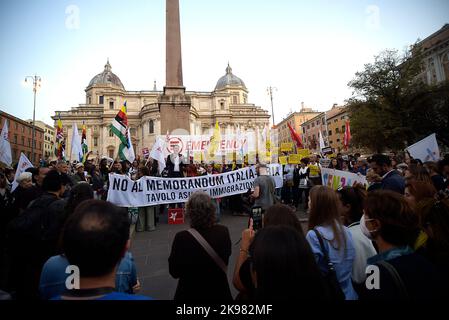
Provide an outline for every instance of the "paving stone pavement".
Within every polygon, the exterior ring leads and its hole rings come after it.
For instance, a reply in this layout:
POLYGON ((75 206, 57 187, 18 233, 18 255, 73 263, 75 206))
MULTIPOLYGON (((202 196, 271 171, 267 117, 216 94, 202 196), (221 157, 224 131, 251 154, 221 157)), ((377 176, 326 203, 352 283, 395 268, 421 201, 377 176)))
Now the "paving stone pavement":
MULTIPOLYGON (((171 249, 172 242, 176 233, 188 228, 188 220, 182 225, 168 225, 166 215, 160 215, 160 222, 157 226, 157 230, 152 232, 132 232, 131 249, 135 262, 139 279, 141 283, 141 289, 139 293, 160 300, 171 300, 174 296, 178 280, 171 277, 168 270, 168 259, 171 249)), ((239 253, 240 243, 237 243, 241 236, 242 231, 247 225, 248 217, 234 216, 224 211, 220 223, 228 227, 230 233, 232 244, 232 254, 228 269, 228 277, 232 294, 234 297, 238 294, 232 284, 232 278, 236 259, 239 253)), ((306 214, 302 211, 296 213, 303 224, 303 228, 306 228, 306 214)))

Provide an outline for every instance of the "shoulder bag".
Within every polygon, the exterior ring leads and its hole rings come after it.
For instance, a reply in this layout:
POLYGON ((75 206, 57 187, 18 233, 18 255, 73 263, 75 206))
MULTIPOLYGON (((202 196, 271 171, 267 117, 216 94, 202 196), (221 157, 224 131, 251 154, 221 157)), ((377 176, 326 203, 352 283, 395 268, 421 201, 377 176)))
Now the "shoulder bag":
POLYGON ((216 252, 198 231, 193 228, 191 228, 187 230, 197 241, 205 250, 213 260, 220 268, 226 275, 227 273, 227 266, 225 263, 221 258, 216 252))
POLYGON ((324 279, 329 288, 329 292, 331 296, 331 298, 340 301, 345 300, 345 296, 338 281, 335 269, 333 264, 330 260, 328 253, 324 245, 323 239, 320 233, 315 229, 313 229, 319 241, 320 245, 328 271, 326 275, 324 275, 324 279))

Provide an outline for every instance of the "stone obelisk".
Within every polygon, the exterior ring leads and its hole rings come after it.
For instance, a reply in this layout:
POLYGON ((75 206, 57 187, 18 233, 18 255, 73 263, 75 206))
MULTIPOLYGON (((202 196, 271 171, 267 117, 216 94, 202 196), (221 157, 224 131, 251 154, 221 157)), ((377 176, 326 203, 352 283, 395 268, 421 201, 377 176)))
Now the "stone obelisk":
POLYGON ((179 0, 166 0, 166 84, 164 88, 164 93, 160 96, 158 101, 161 118, 161 134, 165 135, 167 132, 171 132, 176 129, 183 129, 190 132, 190 110, 191 102, 190 97, 185 96, 185 88, 183 85, 182 66, 181 45, 180 20, 179 7, 179 0))

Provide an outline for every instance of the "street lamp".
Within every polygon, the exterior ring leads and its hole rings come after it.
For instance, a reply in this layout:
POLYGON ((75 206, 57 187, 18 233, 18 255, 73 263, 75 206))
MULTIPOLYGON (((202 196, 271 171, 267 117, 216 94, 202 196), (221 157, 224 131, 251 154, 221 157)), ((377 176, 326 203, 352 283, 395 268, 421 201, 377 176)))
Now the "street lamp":
POLYGON ((267 92, 270 97, 271 102, 272 114, 273 128, 275 125, 274 113, 273 100, 273 90, 276 90, 277 92, 277 88, 269 86, 271 87, 267 88, 267 92))
POLYGON ((35 117, 36 97, 36 93, 38 88, 40 88, 41 84, 41 77, 36 75, 32 76, 26 76, 25 79, 25 83, 28 83, 29 78, 32 82, 33 86, 34 99, 33 110, 33 121, 32 126, 33 124, 32 137, 32 160, 31 160, 34 165, 35 161, 35 155, 34 151, 35 147, 35 117))

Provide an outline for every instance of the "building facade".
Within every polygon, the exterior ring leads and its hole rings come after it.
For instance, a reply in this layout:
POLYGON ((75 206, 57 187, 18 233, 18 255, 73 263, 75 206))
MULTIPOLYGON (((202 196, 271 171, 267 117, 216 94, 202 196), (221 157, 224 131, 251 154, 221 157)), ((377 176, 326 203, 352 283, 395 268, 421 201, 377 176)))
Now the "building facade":
POLYGON ((419 43, 423 50, 424 56, 425 72, 424 70, 423 77, 428 84, 436 84, 445 81, 449 81, 449 24, 445 24, 441 29, 426 38, 419 43))
MULTIPOLYGON (((127 91, 119 78, 111 70, 111 66, 108 61, 104 67, 104 71, 93 78, 85 89, 86 95, 85 103, 66 111, 57 111, 52 118, 56 121, 60 117, 63 125, 64 135, 66 139, 66 156, 72 151, 70 146, 74 122, 81 129, 84 121, 86 128, 87 144, 93 155, 114 157, 118 154, 119 140, 110 130, 110 124, 126 100, 127 104, 128 125, 130 129, 131 139, 136 155, 141 155, 143 148, 151 148, 157 136, 167 134, 161 131, 161 124, 159 99, 163 92, 154 87, 152 91, 127 91)), ((260 107, 248 102, 248 90, 242 80, 233 74, 229 64, 225 75, 219 79, 213 92, 185 91, 191 102, 190 115, 190 135, 211 134, 217 120, 223 134, 234 133, 237 127, 248 132, 254 131, 258 128, 261 130, 269 124, 270 115, 260 107)), ((178 132, 170 132, 174 135, 178 132)))
POLYGON ((342 152, 344 147, 344 138, 346 122, 349 118, 349 114, 347 108, 334 105, 331 110, 326 113, 327 124, 328 136, 328 145, 333 149, 335 153, 342 152))
POLYGON ((346 122, 349 118, 348 109, 334 104, 330 110, 321 113, 302 124, 301 129, 304 145, 313 152, 318 153, 320 152, 319 137, 320 130, 326 147, 330 147, 337 153, 342 151, 344 146, 344 137, 346 122))
MULTIPOLYGON (((55 153, 55 145, 54 147, 55 139, 55 128, 39 120, 36 120, 35 123, 36 126, 44 130, 44 134, 43 157, 46 159, 53 157, 55 153)), ((28 123, 32 124, 32 120, 27 120, 28 123)))
POLYGON ((288 122, 299 135, 302 131, 301 126, 304 122, 306 122, 320 114, 320 112, 312 110, 312 108, 305 108, 302 102, 302 106, 299 112, 294 112, 290 114, 279 123, 275 126, 278 131, 278 135, 279 143, 283 143, 292 142, 290 131, 288 126, 288 122))
POLYGON ((326 115, 324 111, 313 118, 305 122, 301 126, 301 130, 305 147, 315 153, 320 153, 319 136, 319 132, 322 132, 323 139, 326 143, 327 139, 326 120, 326 115))
MULTIPOLYGON (((8 120, 9 140, 11 147, 12 159, 13 163, 17 163, 20 157, 20 153, 23 152, 27 156, 29 160, 33 162, 32 151, 32 145, 33 141, 32 137, 33 125, 24 120, 18 118, 2 111, 0 111, 0 130, 2 129, 6 119, 8 120)), ((44 130, 37 126, 35 127, 34 154, 35 164, 41 159, 43 158, 44 136, 44 130)))

